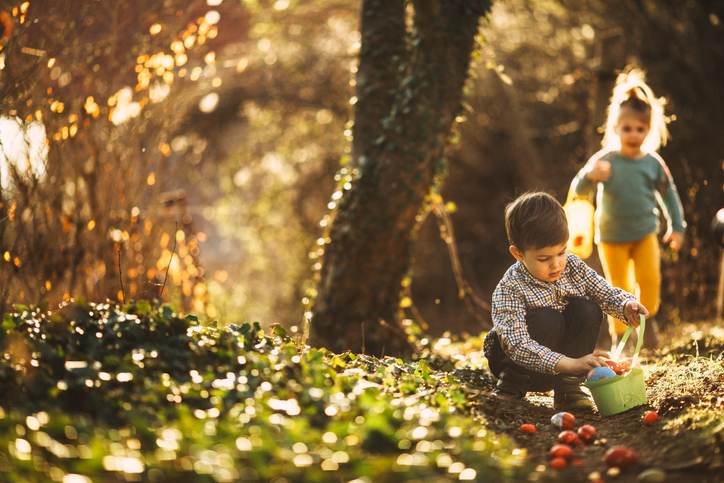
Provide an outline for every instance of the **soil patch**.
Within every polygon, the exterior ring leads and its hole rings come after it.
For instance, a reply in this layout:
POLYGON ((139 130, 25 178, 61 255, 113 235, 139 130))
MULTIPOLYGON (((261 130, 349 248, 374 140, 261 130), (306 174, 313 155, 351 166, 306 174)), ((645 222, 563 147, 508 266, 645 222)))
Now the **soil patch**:
POLYGON ((467 382, 470 389, 471 411, 477 416, 486 420, 491 429, 511 436, 526 452, 535 469, 529 480, 592 481, 599 477, 604 481, 628 482, 660 480, 638 480, 644 470, 655 468, 664 472, 667 481, 722 482, 722 455, 724 448, 724 330, 713 324, 677 325, 677 332, 663 333, 661 340, 669 341, 668 347, 642 354, 642 365, 646 374, 648 404, 618 415, 605 418, 594 412, 575 412, 577 425, 592 424, 598 429, 598 439, 592 444, 578 447, 574 453, 582 460, 580 466, 571 466, 561 471, 548 467, 548 453, 561 430, 550 424, 550 417, 556 412, 553 408, 552 393, 529 393, 523 402, 502 400, 490 394, 495 384, 492 377, 486 370, 458 369, 456 374, 467 382), (613 446, 624 446, 634 449, 639 455, 639 462, 635 467, 623 470, 607 468, 603 460, 605 452, 613 446), (643 425, 642 416, 647 410, 657 410, 661 419, 651 426, 643 425), (534 423, 538 432, 529 436, 519 429, 522 423, 534 423))

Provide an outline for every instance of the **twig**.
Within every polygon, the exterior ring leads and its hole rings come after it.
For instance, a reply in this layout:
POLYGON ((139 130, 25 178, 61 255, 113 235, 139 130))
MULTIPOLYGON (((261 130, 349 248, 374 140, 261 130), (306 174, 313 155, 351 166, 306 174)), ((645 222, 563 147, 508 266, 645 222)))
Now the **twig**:
POLYGON ((178 221, 176 221, 173 239, 174 239, 174 243, 172 249, 171 256, 168 263, 165 274, 163 283, 160 290, 158 295, 159 299, 162 297, 163 291, 165 287, 170 267, 173 258, 175 253, 177 242, 176 234, 178 230, 178 221))
POLYGON ((126 303, 125 291, 123 282, 122 267, 122 260, 121 245, 119 242, 116 247, 117 252, 118 256, 118 267, 121 290, 121 293, 122 301, 126 303))
POLYGON ((21 53, 38 57, 43 57, 48 53, 44 50, 25 46, 21 48, 21 53))
POLYGON ((453 272, 458 288, 458 295, 465 303, 467 309, 483 327, 491 327, 491 322, 480 315, 480 310, 491 313, 491 305, 477 295, 468 282, 465 280, 457 249, 453 226, 445 208, 441 203, 434 203, 432 207, 432 212, 436 215, 441 236, 448 250, 453 272))
POLYGON ((719 276, 719 280, 717 292, 716 313, 716 322, 721 324, 722 320, 722 313, 724 305, 724 251, 720 250, 720 259, 719 276))
POLYGON ((412 314, 419 323, 422 329, 426 331, 429 329, 429 323, 426 321, 417 307, 413 302, 410 308, 412 314))

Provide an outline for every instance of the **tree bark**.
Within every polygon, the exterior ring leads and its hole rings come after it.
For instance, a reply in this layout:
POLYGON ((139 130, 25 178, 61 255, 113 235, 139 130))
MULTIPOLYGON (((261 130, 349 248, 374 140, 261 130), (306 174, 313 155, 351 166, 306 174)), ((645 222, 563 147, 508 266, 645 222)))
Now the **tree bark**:
POLYGON ((463 87, 467 77, 479 19, 489 8, 489 3, 457 0, 414 0, 411 19, 407 22, 404 0, 365 0, 362 7, 361 26, 362 43, 357 80, 357 98, 353 136, 352 165, 356 171, 352 186, 342 198, 329 233, 330 241, 325 250, 311 322, 311 344, 325 346, 335 351, 349 350, 378 354, 408 355, 412 348, 397 320, 402 278, 409 269, 411 247, 418 214, 440 168, 451 126, 460 109, 463 87))

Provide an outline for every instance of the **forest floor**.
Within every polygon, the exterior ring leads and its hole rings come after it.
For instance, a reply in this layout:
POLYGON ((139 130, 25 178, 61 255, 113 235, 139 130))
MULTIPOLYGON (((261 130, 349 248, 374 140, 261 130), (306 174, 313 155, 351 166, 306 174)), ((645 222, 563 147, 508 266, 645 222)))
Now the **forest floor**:
POLYGON ((471 412, 486 422, 496 432, 509 435, 527 454, 527 458, 536 470, 528 476, 533 481, 560 479, 568 481, 678 481, 707 482, 724 481, 723 459, 724 441, 724 328, 709 322, 693 324, 679 324, 661 335, 661 349, 642 352, 642 363, 646 376, 648 404, 611 417, 601 417, 598 413, 576 412, 577 425, 592 424, 599 431, 595 443, 576 449, 576 456, 582 460, 581 466, 571 466, 561 471, 550 469, 548 453, 561 430, 549 422, 554 413, 552 393, 529 393, 523 402, 502 400, 491 394, 494 382, 488 371, 466 367, 467 361, 482 361, 473 341, 462 346, 452 343, 446 349, 447 355, 457 359, 458 374, 467 384, 471 412), (625 470, 606 469, 604 453, 613 446, 624 446, 634 449, 640 456, 638 465, 625 470), (648 410, 656 410, 661 418, 653 425, 643 425, 641 416, 648 410), (529 436, 519 429, 521 423, 534 423, 539 431, 529 436))

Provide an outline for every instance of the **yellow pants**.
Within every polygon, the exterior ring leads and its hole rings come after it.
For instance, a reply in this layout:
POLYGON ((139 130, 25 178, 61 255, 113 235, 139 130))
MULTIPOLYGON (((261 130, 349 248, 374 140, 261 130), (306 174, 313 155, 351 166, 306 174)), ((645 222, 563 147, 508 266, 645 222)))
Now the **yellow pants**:
MULTIPOLYGON (((660 286, 661 280, 659 243, 655 232, 638 241, 622 243, 598 243, 598 251, 605 275, 609 283, 639 297, 640 301, 649 311, 649 318, 657 313, 660 303, 660 286), (636 290, 638 285, 638 295, 636 290)), ((621 321, 609 316, 609 325, 611 332, 620 335, 625 331, 626 325, 621 321)))

